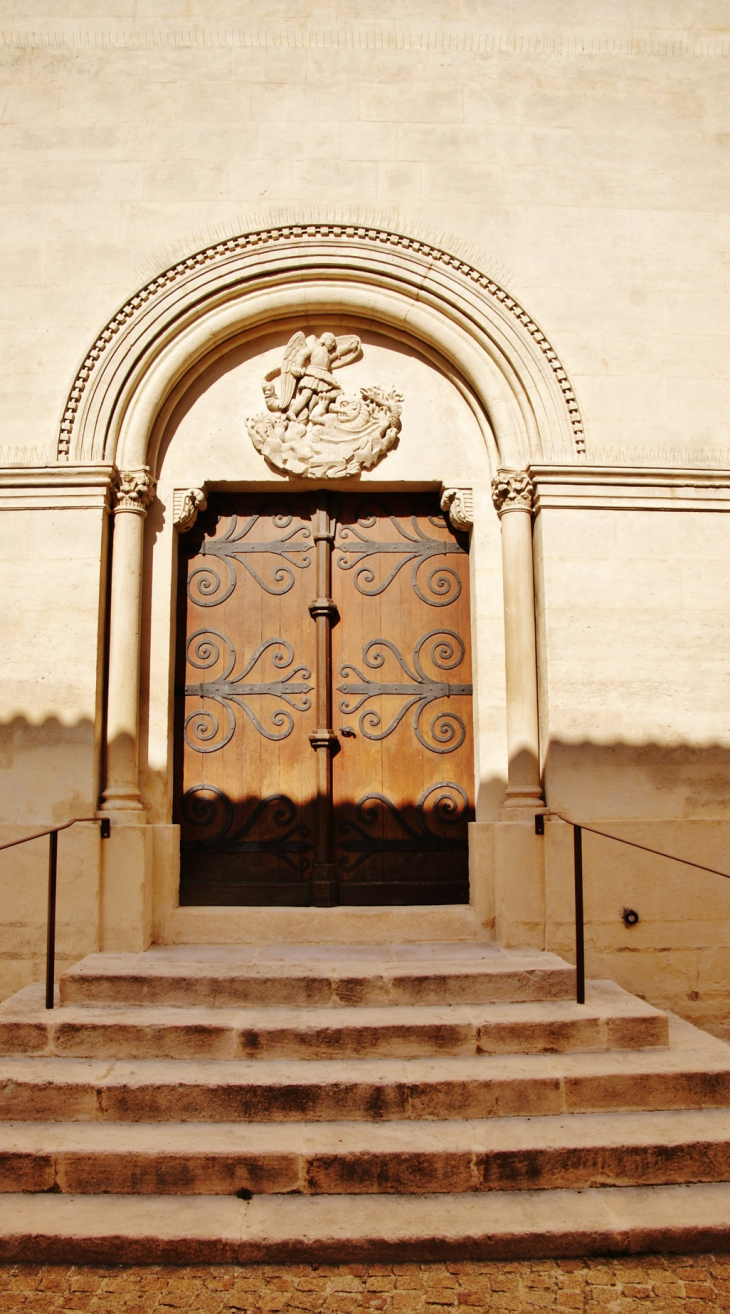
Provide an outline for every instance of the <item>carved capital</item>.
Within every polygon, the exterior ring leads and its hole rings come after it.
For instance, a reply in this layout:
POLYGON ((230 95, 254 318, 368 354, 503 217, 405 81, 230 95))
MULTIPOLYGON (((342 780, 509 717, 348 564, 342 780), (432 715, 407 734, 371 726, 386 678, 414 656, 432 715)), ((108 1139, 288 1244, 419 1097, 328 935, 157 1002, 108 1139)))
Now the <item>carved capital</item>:
POLYGON ((533 507, 534 486, 532 481, 525 471, 517 471, 499 470, 492 481, 492 495, 494 504, 500 517, 508 512, 515 511, 531 512, 533 507))
POLYGON ((156 482, 146 469, 131 471, 118 471, 115 477, 113 485, 114 493, 114 512, 131 512, 144 516, 148 507, 155 498, 156 482))
POLYGON ((456 488, 443 486, 440 501, 441 510, 445 512, 454 528, 466 532, 473 527, 474 518, 473 497, 473 489, 465 487, 456 488))
POLYGON ((181 533, 187 532, 194 526, 199 512, 205 510, 207 506, 207 496, 204 488, 192 488, 185 490, 173 490, 173 525, 181 533))

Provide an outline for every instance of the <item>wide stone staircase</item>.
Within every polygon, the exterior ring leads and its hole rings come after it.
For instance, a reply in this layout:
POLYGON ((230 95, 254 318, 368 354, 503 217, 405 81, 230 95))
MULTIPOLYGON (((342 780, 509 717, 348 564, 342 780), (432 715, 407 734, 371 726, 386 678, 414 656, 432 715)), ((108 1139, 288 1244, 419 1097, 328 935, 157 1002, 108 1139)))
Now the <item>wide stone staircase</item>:
POLYGON ((136 1262, 330 1261, 550 1256, 629 1251, 727 1248, 730 1241, 730 1046, 604 982, 591 983, 585 1007, 574 1004, 574 969, 554 955, 473 942, 399 944, 159 947, 140 954, 89 956, 61 977, 59 1007, 46 1013, 40 986, 22 990, 0 1008, 0 1260, 136 1262))

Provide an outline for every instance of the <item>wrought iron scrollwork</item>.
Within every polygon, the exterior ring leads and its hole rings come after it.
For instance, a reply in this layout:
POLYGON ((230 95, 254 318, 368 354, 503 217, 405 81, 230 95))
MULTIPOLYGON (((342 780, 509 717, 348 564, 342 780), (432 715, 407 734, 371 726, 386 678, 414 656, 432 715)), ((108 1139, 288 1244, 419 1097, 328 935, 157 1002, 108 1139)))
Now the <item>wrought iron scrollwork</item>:
MULTIPOLYGON (((461 580, 453 569, 444 565, 435 566, 423 582, 420 572, 425 563, 437 557, 452 554, 464 555, 465 551, 453 537, 444 539, 425 533, 416 514, 401 519, 376 504, 370 514, 362 514, 354 524, 341 527, 336 544, 336 565, 343 571, 354 570, 355 587, 363 596, 372 597, 384 593, 403 568, 412 561, 411 580, 414 591, 421 601, 432 607, 448 606, 457 600, 462 590, 461 580), (366 531, 375 527, 381 519, 388 519, 399 537, 392 540, 380 541, 368 537, 366 531), (379 577, 375 564, 379 558, 385 559, 384 577, 379 577), (388 571, 392 557, 397 558, 388 571)), ((440 515, 420 517, 436 528, 450 530, 445 517, 440 515)))
POLYGON ((271 714, 273 729, 265 728, 247 700, 256 695, 276 698, 300 713, 312 707, 308 695, 314 687, 306 682, 311 675, 310 668, 302 665, 289 670, 294 660, 292 645, 280 638, 271 638, 261 642, 237 676, 232 674, 237 661, 233 644, 224 634, 210 627, 195 632, 187 639, 186 658, 189 665, 198 670, 210 670, 223 660, 225 669, 214 679, 198 683, 185 683, 183 690, 185 696, 212 700, 223 709, 227 721, 222 732, 218 717, 213 710, 203 707, 191 712, 185 717, 183 731, 186 745, 198 753, 217 752, 230 741, 235 731, 236 720, 234 707, 240 708, 262 736, 271 741, 278 741, 288 737, 294 727, 294 719, 290 711, 280 707, 271 714), (271 653, 271 660, 276 670, 287 670, 287 674, 278 679, 251 681, 246 678, 266 652, 271 653))
POLYGON ((413 825, 408 822, 401 811, 385 795, 375 792, 365 795, 355 806, 355 820, 344 822, 341 827, 337 846, 346 852, 338 864, 341 871, 352 872, 370 858, 383 853, 416 854, 434 854, 464 852, 468 849, 467 835, 443 835, 433 830, 429 824, 429 817, 435 816, 440 823, 453 827, 467 818, 468 798, 462 787, 451 781, 441 781, 425 789, 417 801, 413 825), (400 832, 392 836, 378 836, 372 832, 379 820, 391 817, 400 832), (429 813, 425 808, 430 799, 431 803, 429 813))
POLYGON ((424 670, 421 660, 422 648, 433 639, 428 655, 430 662, 440 671, 453 670, 461 664, 465 654, 464 641, 452 630, 434 629, 421 636, 416 642, 412 656, 413 670, 395 644, 384 638, 371 639, 363 648, 363 661, 366 666, 375 670, 383 668, 386 660, 386 651, 391 653, 409 678, 409 682, 381 682, 374 680, 349 662, 340 667, 340 676, 355 675, 357 680, 337 685, 338 692, 345 695, 338 705, 344 715, 353 715, 370 699, 385 696, 398 696, 406 699, 385 729, 379 729, 383 719, 373 708, 363 712, 358 721, 360 732, 369 740, 383 740, 393 732, 410 710, 414 709, 413 728, 419 742, 431 752, 443 754, 455 751, 464 741, 466 731, 463 719, 455 712, 442 709, 435 714, 429 727, 430 741, 423 734, 422 719, 426 708, 438 699, 473 695, 473 685, 452 683, 436 680, 424 670))
POLYGON ((214 564, 197 565, 190 573, 187 583, 188 598, 199 606, 210 607, 218 606, 230 597, 236 586, 235 562, 239 562, 253 579, 266 593, 278 597, 290 591, 295 581, 295 569, 304 570, 310 566, 312 549, 311 528, 299 521, 293 528, 294 516, 282 513, 268 517, 276 530, 282 530, 281 538, 258 541, 250 537, 254 528, 263 517, 257 514, 242 518, 232 513, 224 533, 217 537, 205 537, 197 552, 200 556, 216 558, 225 567, 226 579, 222 579, 214 564), (266 579, 262 573, 263 561, 258 569, 254 562, 256 558, 275 556, 281 560, 266 579))
POLYGON ((297 811, 295 805, 289 797, 283 794, 270 795, 259 801, 241 826, 233 831, 234 809, 230 798, 218 787, 212 784, 202 783, 187 789, 181 800, 181 819, 188 827, 208 829, 220 819, 220 824, 214 833, 199 839, 182 841, 181 848, 183 852, 209 852, 245 854, 266 854, 280 858, 286 865, 302 875, 311 865, 308 855, 312 849, 310 827, 296 821, 297 811), (262 818, 269 821, 280 833, 250 839, 250 833, 262 818))

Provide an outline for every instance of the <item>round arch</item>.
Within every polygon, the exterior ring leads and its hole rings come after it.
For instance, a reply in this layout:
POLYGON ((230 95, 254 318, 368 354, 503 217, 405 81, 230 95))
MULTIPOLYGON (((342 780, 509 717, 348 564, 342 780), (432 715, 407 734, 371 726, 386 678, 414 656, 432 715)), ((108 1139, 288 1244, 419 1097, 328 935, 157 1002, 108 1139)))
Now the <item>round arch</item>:
POLYGON ((155 468, 162 413, 188 377, 236 338, 272 321, 312 312, 350 314, 401 336, 437 355, 473 395, 485 418, 492 465, 518 470, 537 460, 573 461, 585 454, 581 416, 569 379, 548 339, 518 302, 485 273, 455 255, 422 240, 387 229, 331 223, 262 227, 212 245, 168 268, 129 299, 99 335, 75 378, 60 425, 57 454, 59 461, 113 463, 125 470, 155 468))

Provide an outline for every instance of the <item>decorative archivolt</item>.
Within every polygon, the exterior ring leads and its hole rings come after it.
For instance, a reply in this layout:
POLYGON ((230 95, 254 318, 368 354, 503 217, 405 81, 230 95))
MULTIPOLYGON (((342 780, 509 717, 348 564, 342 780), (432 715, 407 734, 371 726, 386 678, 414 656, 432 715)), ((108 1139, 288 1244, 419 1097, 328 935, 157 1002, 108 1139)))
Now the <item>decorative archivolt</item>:
POLYGON ((526 311, 485 272, 429 242, 383 228, 320 222, 264 227, 219 242, 171 266, 130 298, 99 335, 74 380, 59 427, 58 460, 115 461, 126 468, 147 465, 154 470, 161 418, 186 381, 235 341, 270 326, 333 313, 372 325, 421 349, 450 375, 480 413, 492 463, 518 469, 539 458, 570 460, 585 454, 582 420, 573 389, 554 348, 526 311))

